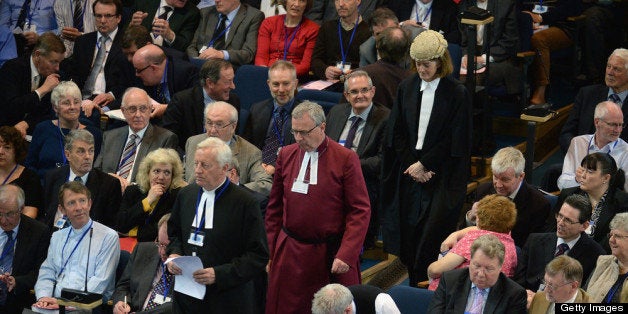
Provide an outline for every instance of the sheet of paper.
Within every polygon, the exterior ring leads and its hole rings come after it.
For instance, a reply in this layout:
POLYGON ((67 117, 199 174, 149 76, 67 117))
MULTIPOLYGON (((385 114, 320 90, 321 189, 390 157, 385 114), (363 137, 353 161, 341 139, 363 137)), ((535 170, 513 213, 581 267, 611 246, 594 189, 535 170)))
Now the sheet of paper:
POLYGON ((198 270, 203 268, 200 258, 196 256, 181 256, 179 257, 168 259, 165 263, 173 262, 182 270, 182 274, 175 277, 175 283, 174 290, 198 299, 203 299, 206 292, 206 286, 198 283, 193 278, 193 273, 198 270))
POLYGON ((318 81, 313 81, 303 85, 301 88, 305 89, 322 90, 330 86, 336 82, 338 82, 337 80, 333 81, 321 80, 316 80, 318 81))
POLYGON ((123 121, 127 121, 126 120, 121 110, 120 109, 116 109, 114 110, 110 110, 104 113, 108 116, 108 117, 114 119, 123 121))

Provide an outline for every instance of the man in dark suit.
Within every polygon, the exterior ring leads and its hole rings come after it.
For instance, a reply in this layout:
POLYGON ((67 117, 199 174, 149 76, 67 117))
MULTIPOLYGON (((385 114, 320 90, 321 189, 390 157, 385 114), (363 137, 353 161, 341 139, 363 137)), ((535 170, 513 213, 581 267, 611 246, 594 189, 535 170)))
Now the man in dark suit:
POLYGON ((353 72, 346 77, 344 84, 344 94, 350 103, 338 104, 331 109, 327 117, 327 126, 325 130, 326 134, 332 139, 357 153, 360 159, 361 166, 369 196, 371 207, 371 215, 369 229, 365 241, 365 246, 370 247, 374 245, 378 234, 379 226, 378 216, 379 190, 381 179, 380 169, 381 164, 380 155, 384 133, 390 110, 381 104, 373 102, 373 98, 376 93, 376 89, 373 85, 371 79, 366 72, 357 70, 353 72))
POLYGON ((129 25, 142 25, 148 29, 153 34, 153 43, 161 46, 170 47, 184 52, 190 42, 199 23, 200 17, 199 11, 193 3, 186 0, 165 0, 165 5, 160 7, 162 0, 146 0, 142 1, 134 1, 133 14, 129 25))
POLYGON ((201 20, 191 43, 187 48, 187 52, 190 58, 196 58, 205 59, 218 58, 227 60, 236 66, 251 63, 254 59, 257 47, 257 37, 259 27, 264 18, 264 14, 260 11, 238 0, 223 0, 213 6, 201 9, 201 20))
POLYGON ((120 206, 122 193, 119 180, 93 167, 95 142, 92 134, 84 129, 78 129, 70 132, 65 138, 64 152, 69 164, 47 172, 45 180, 45 193, 44 197, 46 206, 45 211, 39 215, 39 220, 45 223, 48 227, 63 228, 67 219, 58 209, 59 199, 58 201, 59 188, 65 183, 71 181, 80 181, 90 190, 92 199, 92 207, 90 213, 91 218, 111 228, 115 228, 115 218, 120 206))
MULTIPOLYGON (((204 267, 194 272, 194 278, 197 283, 206 285, 207 290, 202 301, 175 291, 173 307, 177 313, 257 313, 261 311, 257 302, 252 279, 263 273, 268 260, 268 251, 263 222, 257 203, 250 194, 227 180, 227 171, 232 155, 228 145, 218 138, 209 138, 199 143, 194 156, 195 183, 182 188, 172 209, 171 217, 168 223, 168 232, 171 242, 167 249, 170 258, 185 255, 194 255, 200 257, 204 267)), ((169 271, 176 275, 181 273, 175 262, 167 263, 169 271)))
MULTIPOLYGON (((313 2, 313 7, 307 12, 306 16, 315 22, 319 25, 326 21, 338 19, 338 13, 333 0, 318 0, 313 2)), ((377 7, 379 7, 386 1, 378 0, 361 0, 359 4, 359 8, 360 14, 364 19, 369 19, 371 15, 377 7)))
POLYGON ((295 66, 290 62, 283 60, 278 60, 270 66, 269 70, 268 85, 271 93, 272 99, 265 100, 252 105, 243 136, 262 151, 262 165, 267 174, 273 175, 275 170, 275 163, 279 149, 284 146, 291 144, 295 142, 294 137, 291 133, 291 121, 290 116, 294 107, 300 103, 295 97, 298 83, 295 66))
MULTIPOLYGON (((559 143, 563 152, 566 153, 569 147, 572 138, 579 135, 590 134, 595 133, 594 120, 594 112, 596 105, 603 101, 610 100, 621 106, 624 114, 624 120, 628 122, 628 49, 620 48, 614 51, 608 59, 605 75, 605 84, 594 85, 581 88, 575 99, 573 107, 567 121, 563 127, 559 139, 559 143)), ((620 136, 623 140, 628 141, 628 129, 624 128, 620 136)))
MULTIPOLYGON (((506 147, 498 151, 493 157, 491 163, 491 167, 493 174, 493 178, 492 182, 483 183, 476 189, 476 202, 486 195, 493 194, 497 194, 508 197, 515 203, 517 210, 517 217, 515 225, 511 233, 513 239, 517 247, 523 247, 530 233, 544 231, 544 225, 550 211, 550 205, 547 199, 533 186, 527 183, 524 179, 525 175, 524 170, 525 164, 525 160, 522 153, 513 147, 506 147)), ((471 210, 467 211, 466 218, 467 225, 475 225, 476 203, 471 210)))
POLYGON ((168 57, 161 48, 153 44, 149 44, 137 50, 133 57, 133 65, 137 77, 141 78, 141 88, 147 91, 150 96, 153 110, 150 116, 152 119, 161 118, 174 94, 181 91, 192 87, 197 84, 198 73, 198 69, 190 63, 178 58, 168 57))
POLYGON ((22 214, 25 198, 24 191, 20 188, 11 184, 0 186, 0 225, 2 233, 0 237, 0 250, 4 253, 8 246, 15 245, 14 249, 8 251, 0 257, 0 267, 4 268, 0 273, 0 313, 21 313, 24 307, 28 307, 36 301, 30 291, 34 286, 40 266, 45 259, 50 239, 49 229, 41 223, 23 214, 22 214))
POLYGON ((439 32, 443 35, 449 44, 455 44, 459 46, 461 43, 461 34, 459 28, 459 24, 457 16, 458 10, 454 2, 447 0, 421 0, 418 8, 416 0, 400 0, 398 1, 389 1, 387 5, 401 21, 400 26, 408 26, 421 27, 439 32))
POLYGON ((116 285, 116 289, 112 297, 114 314, 124 314, 132 312, 159 314, 172 313, 172 296, 174 289, 174 276, 168 272, 163 263, 167 260, 166 248, 170 243, 167 230, 167 224, 170 214, 166 214, 158 221, 158 236, 155 242, 141 242, 136 245, 124 271, 116 285))
POLYGON ((121 48, 123 33, 119 27, 122 16, 122 3, 118 0, 95 0, 93 7, 97 31, 85 34, 76 38, 73 55, 62 64, 62 68, 65 72, 64 79, 75 81, 81 90, 84 100, 81 107, 87 117, 91 116, 93 110, 106 110, 119 108, 119 101, 114 101, 120 99, 125 89, 131 84, 129 76, 130 66, 126 61, 121 48))
POLYGON ((95 167, 117 177, 124 189, 130 182, 134 182, 140 163, 149 152, 158 148, 171 148, 176 149, 178 145, 178 140, 175 134, 167 130, 149 123, 151 103, 150 98, 144 90, 137 88, 129 88, 125 93, 122 99, 121 109, 126 121, 130 125, 107 131, 103 134, 103 142, 101 152, 95 161, 95 167))
POLYGON ((2 98, 0 102, 0 125, 7 125, 16 127, 24 136, 32 133, 36 124, 52 117, 52 106, 50 100, 50 93, 60 82, 59 65, 64 58, 66 49, 61 40, 54 33, 45 33, 39 37, 33 50, 32 54, 7 61, 0 69, 0 94, 2 98))
POLYGON ((471 248, 471 260, 468 268, 455 269, 444 273, 427 310, 428 313, 509 313, 526 314, 526 291, 515 282, 508 278, 500 271, 504 258, 505 251, 504 246, 495 235, 484 235, 475 240, 471 248))
POLYGON ((565 254, 579 261, 583 269, 583 278, 588 278, 595 267, 598 256, 606 254, 603 248, 594 240, 584 232, 589 226, 592 208, 587 197, 577 194, 571 194, 565 201, 556 215, 557 231, 548 233, 531 233, 522 251, 522 255, 518 260, 516 273, 513 279, 523 287, 527 289, 529 295, 537 291, 543 279, 546 265, 556 256, 565 254))
POLYGON ((239 98, 235 94, 231 92, 235 87, 233 82, 235 74, 232 65, 228 61, 221 59, 210 59, 203 64, 199 73, 200 79, 200 83, 194 84, 194 87, 182 91, 175 94, 168 105, 163 117, 162 122, 163 127, 170 130, 178 136, 181 149, 185 149, 185 143, 188 138, 205 132, 203 115, 205 106, 216 101, 224 101, 230 103, 239 111, 239 98))

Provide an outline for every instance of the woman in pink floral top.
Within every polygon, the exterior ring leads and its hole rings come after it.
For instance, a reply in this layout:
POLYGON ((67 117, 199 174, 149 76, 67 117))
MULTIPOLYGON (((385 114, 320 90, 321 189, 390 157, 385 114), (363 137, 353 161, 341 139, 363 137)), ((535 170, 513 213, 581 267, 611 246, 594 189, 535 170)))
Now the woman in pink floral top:
POLYGON ((443 272, 454 269, 468 267, 470 259, 470 249, 473 241, 483 235, 491 234, 497 237, 505 246, 505 255, 501 270, 506 276, 511 277, 515 274, 517 263, 516 247, 510 233, 516 221, 516 209, 514 203, 506 197, 495 195, 489 195, 481 199, 477 204, 477 227, 470 227, 456 232, 451 235, 461 239, 443 256, 431 264, 428 268, 428 276, 430 280, 429 290, 436 290, 443 272))

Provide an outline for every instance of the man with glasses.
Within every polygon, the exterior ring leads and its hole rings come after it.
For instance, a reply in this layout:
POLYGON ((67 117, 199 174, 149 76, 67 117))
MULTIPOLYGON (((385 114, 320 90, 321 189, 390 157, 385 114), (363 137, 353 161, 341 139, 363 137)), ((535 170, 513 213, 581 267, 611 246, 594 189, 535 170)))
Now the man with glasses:
POLYGON ((39 268, 45 258, 50 239, 50 233, 47 226, 21 213, 24 207, 25 197, 24 191, 19 187, 10 184, 0 186, 0 243, 0 298, 0 313, 21 313, 23 308, 31 305, 35 300, 30 291, 34 286, 39 268))
POLYGON ((272 177, 266 173, 262 167, 262 152, 252 144, 243 138, 235 134, 238 120, 238 114, 236 109, 230 104, 223 101, 217 101, 207 105, 204 112, 205 122, 205 133, 190 137, 187 141, 185 147, 185 154, 186 158, 185 165, 185 178, 190 183, 194 182, 194 169, 193 158, 197 144, 209 137, 216 137, 228 144, 232 151, 234 157, 238 160, 240 167, 240 183, 252 190, 268 196, 272 185, 272 177))
POLYGON ((268 266, 269 281, 266 308, 266 313, 306 313, 310 311, 312 295, 327 283, 339 283, 348 287, 360 283, 360 269, 359 256, 367 230, 371 211, 367 192, 358 156, 351 150, 337 143, 325 135, 325 115, 321 106, 308 100, 293 108, 291 126, 296 143, 281 148, 277 160, 273 186, 266 214, 266 228, 271 260, 268 266))
POLYGON ((66 49, 61 40, 54 34, 50 32, 40 36, 33 50, 32 54, 7 61, 0 69, 0 94, 2 98, 0 102, 0 125, 6 125, 13 126, 21 132, 23 136, 31 134, 37 123, 52 118, 52 107, 50 99, 50 92, 60 83, 59 66, 64 57, 66 49))
POLYGON ((505 250, 504 246, 495 235, 483 235, 474 241, 471 247, 471 260, 468 268, 462 268, 445 272, 441 278, 439 285, 431 300, 427 313, 471 313, 475 314, 486 313, 511 313, 526 314, 526 294, 524 289, 501 272, 501 267, 504 260, 505 250))
POLYGON ((210 103, 218 101, 224 101, 229 103, 239 110, 240 104, 239 98, 231 91, 235 88, 234 81, 234 73, 233 66, 228 61, 221 59, 210 59, 204 63, 199 72, 200 82, 189 88, 175 94, 169 104, 164 114, 162 121, 162 126, 172 131, 179 137, 181 149, 184 149, 185 142, 189 137, 200 134, 205 132, 203 113, 206 106, 210 103))
POLYGON ((134 182, 141 161, 148 153, 158 148, 171 148, 176 149, 178 145, 178 138, 174 133, 154 125, 149 122, 152 108, 150 98, 144 90, 132 87, 125 92, 122 98, 121 110, 128 125, 107 131, 103 135, 103 142, 100 154, 96 160, 95 167, 119 179, 123 191, 130 182, 134 182))
POLYGON ((113 314, 124 314, 133 312, 148 311, 155 314, 162 313, 172 313, 172 297, 174 289, 174 277, 163 263, 167 260, 166 248, 170 243, 167 230, 170 214, 166 214, 158 221, 158 235, 154 242, 140 242, 134 248, 123 274, 116 284, 116 289, 113 295, 113 314))
MULTIPOLYGON (((595 129, 595 133, 577 136, 572 139, 563 163, 562 173, 558 179, 557 185, 561 190, 567 188, 579 186, 585 171, 580 165, 583 158, 592 153, 599 152, 606 153, 613 157, 618 167, 625 171, 628 170, 628 145, 620 136, 625 126, 623 113, 621 107, 612 101, 605 101, 598 104, 595 109, 594 121, 595 129)), ((628 190, 628 180, 626 180, 623 190, 628 190)), ((628 179, 628 172, 626 175, 628 179)))
POLYGON ((185 90, 194 86, 198 78, 198 69, 190 63, 179 58, 174 58, 171 56, 167 56, 159 46, 153 44, 149 44, 137 50, 133 56, 132 62, 135 69, 135 75, 140 78, 142 83, 140 87, 146 91, 150 97, 153 110, 150 116, 152 118, 161 118, 175 93, 185 90))
POLYGON ((376 91, 371 79, 365 71, 355 71, 348 75, 344 83, 344 94, 349 103, 345 103, 334 106, 330 111, 327 117, 327 125, 325 132, 329 137, 344 146, 356 152, 359 157, 362 170, 366 184, 371 205, 371 218, 365 243, 365 247, 372 247, 375 243, 378 234, 379 224, 377 213, 379 200, 378 198, 381 178, 380 169, 381 163, 380 156, 384 131, 390 112, 390 110, 383 105, 372 101, 376 91))
POLYGON ((580 286, 584 279, 582 265, 575 259, 565 255, 560 255, 547 264, 543 281, 544 289, 536 294, 533 299, 529 308, 528 314, 552 314, 556 312, 556 303, 593 303, 589 296, 580 286))
MULTIPOLYGON (((120 105, 119 101, 125 89, 131 85, 130 67, 122 51, 121 45, 123 33, 118 26, 122 17, 122 5, 120 0, 96 0, 92 6, 96 31, 85 34, 76 38, 74 52, 70 58, 63 62, 62 69, 67 75, 66 79, 74 81, 82 91, 83 98, 82 109, 86 117, 91 117, 94 110, 103 112, 112 109, 118 109, 120 105)), ((94 120, 99 122, 99 118, 94 120)))
POLYGON ((587 197, 576 194, 567 197, 560 209, 556 214, 556 232, 542 233, 531 233, 518 261, 517 269, 513 279, 523 287, 527 289, 529 301, 541 285, 546 265, 556 256, 567 255, 577 260, 581 266, 581 278, 587 278, 594 268, 599 255, 604 255, 605 251, 598 243, 587 235, 584 231, 588 228, 592 210, 591 204, 587 197))
POLYGON ((40 211, 38 219, 54 230, 66 227, 70 223, 58 208, 58 193, 60 186, 69 181, 80 182, 89 188, 92 196, 92 207, 90 211, 90 215, 94 221, 97 221, 111 228, 115 228, 115 221, 122 197, 120 182, 115 178, 93 167, 95 143, 93 135, 85 129, 71 130, 65 138, 64 151, 68 164, 48 171, 44 181, 44 198, 46 206, 45 210, 40 211))

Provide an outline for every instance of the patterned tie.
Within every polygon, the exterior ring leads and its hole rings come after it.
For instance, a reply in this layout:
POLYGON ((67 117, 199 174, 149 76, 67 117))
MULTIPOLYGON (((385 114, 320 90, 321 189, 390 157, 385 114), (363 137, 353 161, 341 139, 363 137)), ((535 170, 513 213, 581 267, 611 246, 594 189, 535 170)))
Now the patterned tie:
POLYGON ((283 128, 285 108, 279 107, 274 116, 271 127, 270 134, 266 138, 264 146, 262 152, 262 162, 270 165, 274 164, 277 158, 278 149, 281 147, 281 142, 279 138, 283 133, 283 128))
POLYGON ((118 175, 126 179, 127 179, 133 166, 134 161, 137 148, 137 143, 136 139, 139 137, 135 134, 130 134, 130 138, 125 147, 122 154, 121 159, 118 170, 118 175))
POLYGON ((163 6, 163 13, 158 16, 158 19, 162 19, 167 20, 168 14, 171 10, 172 12, 172 7, 168 6, 163 6))
POLYGON ((26 18, 30 9, 31 0, 26 0, 21 8, 16 24, 16 27, 18 27, 24 30, 25 22, 26 22, 26 18))
POLYGON ((612 101, 617 104, 620 105, 622 104, 621 101, 620 97, 616 94, 615 95, 614 93, 609 96, 609 100, 612 101))
POLYGON ((101 70, 104 65, 106 53, 106 43, 109 37, 105 35, 100 37, 98 48, 98 51, 93 65, 90 73, 85 83, 83 90, 83 97, 90 97, 93 93, 96 81, 97 76, 101 70))
POLYGON ((83 184, 83 181, 81 177, 80 176, 76 176, 74 179, 75 182, 79 182, 79 183, 83 184))
MULTIPOLYGON (((2 274, 7 273, 11 273, 13 259, 14 253, 15 240, 13 237, 13 230, 9 230, 4 232, 7 236, 7 240, 2 251, 2 255, 0 257, 0 271, 2 274)), ((5 281, 0 281, 0 305, 4 305, 6 303, 7 293, 7 287, 5 281)))
POLYGON ((474 314, 480 314, 482 313, 482 309, 484 305, 486 296, 486 289, 482 289, 475 287, 475 293, 472 304, 470 308, 468 306, 468 311, 465 311, 465 313, 474 314))
POLYGON ((33 77, 31 85, 31 91, 35 91, 40 85, 41 79, 41 75, 36 75, 38 76, 33 77))
POLYGON ((554 256, 556 257, 564 254, 569 250, 569 246, 565 243, 560 243, 562 244, 558 245, 554 256))
POLYGON ((351 118, 353 121, 350 127, 344 146, 347 148, 351 149, 353 146, 353 144, 356 134, 360 121, 362 121, 361 117, 357 116, 355 116, 351 118))
POLYGON ((83 14, 84 14, 81 0, 74 0, 74 1, 73 24, 75 28, 77 28, 79 32, 83 32, 83 14))
POLYGON ((172 287, 172 285, 174 276, 165 270, 166 272, 165 279, 165 283, 163 274, 159 280, 154 286, 149 300, 144 310, 147 311, 155 308, 159 306, 159 303, 155 302, 155 299, 158 294, 162 296, 164 301, 167 296, 163 294, 167 286, 169 295, 172 287))
POLYGON ((214 41, 213 48, 219 50, 224 48, 225 44, 226 33, 224 34, 223 35, 223 31, 225 31, 227 18, 224 14, 219 14, 219 25, 213 35, 212 39, 213 43, 214 41))

